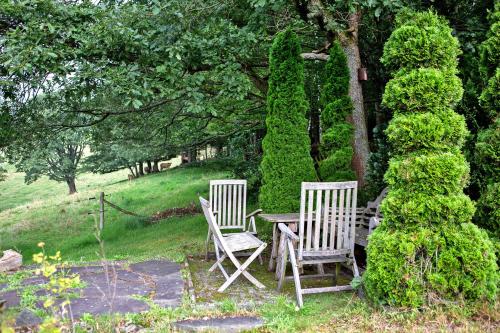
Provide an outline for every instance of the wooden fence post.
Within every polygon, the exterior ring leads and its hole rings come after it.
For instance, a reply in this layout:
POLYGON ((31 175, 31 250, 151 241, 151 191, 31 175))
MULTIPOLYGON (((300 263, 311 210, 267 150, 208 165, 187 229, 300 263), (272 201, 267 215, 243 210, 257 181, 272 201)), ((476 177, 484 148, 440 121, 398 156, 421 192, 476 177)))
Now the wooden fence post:
POLYGON ((99 224, 99 228, 102 232, 104 225, 104 192, 101 192, 100 195, 99 203, 100 207, 99 214, 100 219, 99 224))

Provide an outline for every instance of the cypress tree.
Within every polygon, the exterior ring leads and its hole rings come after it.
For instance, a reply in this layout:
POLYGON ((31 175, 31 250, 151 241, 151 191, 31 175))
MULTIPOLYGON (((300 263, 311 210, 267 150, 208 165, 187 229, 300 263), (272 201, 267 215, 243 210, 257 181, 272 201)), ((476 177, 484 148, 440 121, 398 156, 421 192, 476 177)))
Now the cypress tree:
POLYGON ((302 181, 312 181, 316 179, 313 161, 310 155, 310 139, 308 135, 306 113, 308 106, 304 89, 304 67, 303 60, 300 55, 301 49, 297 35, 289 29, 278 34, 273 42, 269 55, 270 68, 269 86, 267 100, 266 135, 262 142, 263 152, 263 158, 261 163, 262 179, 262 185, 259 195, 260 206, 267 212, 290 212, 297 211, 299 207, 300 190, 302 181))
POLYGON ((338 181, 355 180, 355 175, 351 167, 351 163, 354 152, 351 143, 354 131, 353 127, 346 119, 352 112, 353 105, 351 99, 348 94, 349 90, 349 69, 347 65, 347 59, 339 43, 335 42, 330 50, 330 55, 325 67, 325 81, 321 95, 321 102, 323 109, 321 116, 322 135, 321 152, 324 159, 319 162, 319 173, 322 181, 338 181))
POLYGON ((363 278, 368 296, 374 301, 391 305, 417 307, 436 300, 461 298, 467 300, 475 300, 483 298, 495 299, 498 279, 497 265, 493 247, 485 232, 470 223, 475 209, 471 200, 462 193, 468 181, 469 167, 460 150, 467 134, 464 118, 453 111, 453 107, 460 101, 463 91, 460 79, 456 76, 457 70, 457 57, 460 52, 458 41, 452 34, 447 22, 432 12, 403 12, 396 18, 397 27, 385 44, 382 61, 392 72, 392 78, 386 86, 382 103, 393 112, 394 116, 386 131, 392 152, 385 178, 389 186, 389 192, 381 207, 384 218, 383 223, 371 235, 367 251, 367 270, 363 278))

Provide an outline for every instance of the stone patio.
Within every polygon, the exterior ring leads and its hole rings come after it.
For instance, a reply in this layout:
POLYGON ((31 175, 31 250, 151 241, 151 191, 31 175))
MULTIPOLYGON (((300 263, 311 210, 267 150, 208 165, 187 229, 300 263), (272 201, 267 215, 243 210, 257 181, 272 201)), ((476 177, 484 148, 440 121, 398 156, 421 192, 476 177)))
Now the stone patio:
MULTIPOLYGON (((95 265, 70 268, 70 272, 79 274, 81 280, 85 285, 85 287, 74 291, 78 296, 71 300, 71 308, 75 318, 79 318, 85 313, 93 314, 128 313, 136 313, 145 311, 149 309, 148 303, 140 297, 146 298, 163 307, 177 307, 181 305, 184 288, 184 281, 182 277, 180 264, 164 260, 152 260, 133 264, 113 262, 107 265, 107 274, 104 266, 95 265)), ((29 286, 36 288, 35 294, 41 298, 48 293, 43 286, 47 281, 44 277, 34 276, 23 280, 18 288, 14 289, 5 284, 0 285, 0 298, 6 301, 6 308, 20 307, 22 290, 29 286)), ((16 321, 17 326, 27 326, 39 324, 40 319, 35 314, 27 309, 21 309, 16 321)), ((36 301, 36 308, 42 308, 43 301, 36 301)))

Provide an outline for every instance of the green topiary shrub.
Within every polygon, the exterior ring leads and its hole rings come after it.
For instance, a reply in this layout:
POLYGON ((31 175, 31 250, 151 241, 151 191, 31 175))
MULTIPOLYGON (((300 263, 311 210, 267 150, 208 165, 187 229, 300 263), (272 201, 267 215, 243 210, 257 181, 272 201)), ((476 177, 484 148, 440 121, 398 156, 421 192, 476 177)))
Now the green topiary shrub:
POLYGON ((394 229, 384 225, 375 230, 371 236, 368 246, 370 254, 367 259, 369 277, 364 280, 368 296, 377 303, 399 306, 416 307, 439 301, 458 298, 469 299, 478 299, 483 297, 491 300, 495 298, 498 279, 494 245, 488 238, 485 232, 470 223, 456 225, 439 228, 421 228, 411 231, 394 229))
POLYGON ((335 41, 330 50, 330 55, 325 67, 325 82, 322 89, 320 102, 323 107, 321 115, 321 124, 322 132, 320 152, 321 154, 321 159, 318 163, 319 167, 319 174, 322 181, 337 181, 354 180, 356 177, 351 167, 351 163, 354 153, 351 143, 353 138, 354 128, 346 119, 351 113, 353 107, 352 102, 348 94, 350 74, 347 64, 347 59, 339 43, 335 41))
POLYGON ((308 106, 304 90, 303 60, 300 56, 301 48, 297 35, 289 29, 276 36, 270 51, 270 69, 269 86, 267 100, 266 135, 262 142, 263 156, 261 164, 262 184, 259 195, 259 200, 261 208, 270 213, 288 212, 299 210, 300 186, 302 181, 312 181, 316 179, 313 161, 310 155, 310 141, 307 129, 308 123, 305 117, 308 106))
POLYGON ((435 68, 441 70, 450 70, 455 71, 458 64, 458 57, 461 53, 459 46, 458 40, 452 36, 452 30, 445 19, 438 16, 431 12, 419 13, 418 17, 411 11, 403 11, 396 17, 396 29, 385 44, 383 55, 381 61, 388 69, 394 73, 400 70, 422 68, 435 68))
POLYGON ((442 19, 432 12, 418 13, 405 12, 397 18, 398 26, 386 43, 382 60, 393 71, 393 79, 387 84, 382 101, 395 115, 386 131, 392 152, 385 178, 390 190, 381 207, 384 219, 381 225, 370 238, 367 250, 367 269, 363 277, 368 296, 376 302, 393 305, 416 307, 437 301, 460 298, 465 300, 494 299, 499 278, 494 248, 487 235, 470 222, 475 212, 474 203, 462 192, 469 179, 469 166, 460 151, 467 133, 464 118, 454 113, 452 108, 460 99, 463 93, 460 81, 456 75, 456 57, 460 52, 457 41, 451 34, 451 30, 442 19))

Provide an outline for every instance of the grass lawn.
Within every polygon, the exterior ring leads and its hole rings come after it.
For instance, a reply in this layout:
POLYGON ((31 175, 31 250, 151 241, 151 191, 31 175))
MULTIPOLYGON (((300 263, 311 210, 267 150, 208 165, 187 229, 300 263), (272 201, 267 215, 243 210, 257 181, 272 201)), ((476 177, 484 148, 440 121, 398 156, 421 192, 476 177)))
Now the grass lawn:
MULTIPOLYGON (((103 191, 108 195, 107 199, 131 211, 148 216, 168 208, 185 206, 192 202, 197 203, 197 194, 207 196, 209 179, 229 177, 230 173, 209 164, 202 167, 176 168, 162 173, 146 176, 131 182, 126 181, 126 170, 104 175, 83 174, 77 181, 78 194, 67 196, 65 185, 42 179, 30 185, 23 185, 23 175, 10 171, 7 181, 0 183, 0 250, 12 248, 22 253, 26 263, 30 263, 31 254, 38 252, 37 242, 44 241, 49 252, 61 251, 64 259, 79 263, 94 261, 100 258, 98 254, 99 245, 94 235, 95 218, 98 211, 97 200, 88 200, 103 191)), ((265 304, 253 307, 241 307, 226 294, 217 295, 222 301, 214 308, 205 308, 186 300, 183 306, 174 310, 155 308, 145 314, 114 318, 104 317, 84 319, 97 331, 114 332, 113 325, 129 321, 151 328, 155 332, 164 332, 169 330, 171 322, 177 319, 236 314, 257 314, 264 318, 266 325, 263 331, 283 332, 374 331, 439 331, 452 330, 486 332, 499 330, 500 317, 497 304, 468 306, 456 304, 420 310, 391 310, 373 307, 350 292, 305 296, 305 307, 299 311, 294 307, 293 283, 288 283, 284 294, 272 298, 265 304)), ((158 257, 182 261, 188 255, 198 255, 202 253, 207 230, 207 226, 202 215, 172 218, 147 226, 138 218, 125 215, 107 206, 105 228, 102 236, 107 259, 126 259, 132 261, 158 257)), ((265 268, 254 264, 255 276, 264 282, 270 291, 275 288, 275 281, 265 268)), ((258 220, 258 228, 261 239, 270 240, 270 225, 258 220)), ((193 271, 207 268, 194 262, 193 271)))

